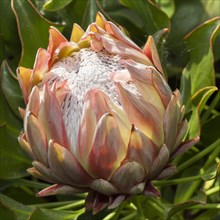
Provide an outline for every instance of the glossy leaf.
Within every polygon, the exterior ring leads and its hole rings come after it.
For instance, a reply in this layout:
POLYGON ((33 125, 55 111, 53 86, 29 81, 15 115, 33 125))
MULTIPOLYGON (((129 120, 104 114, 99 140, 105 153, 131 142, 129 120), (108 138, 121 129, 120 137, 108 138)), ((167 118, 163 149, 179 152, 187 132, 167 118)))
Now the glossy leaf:
POLYGON ((209 19, 219 15, 219 1, 207 0, 186 0, 182 1, 178 0, 174 0, 175 8, 175 12, 171 19, 171 23, 172 27, 168 39, 169 43, 174 42, 176 46, 178 41, 180 43, 184 36, 194 29, 195 27, 209 19))
MULTIPOLYGON (((193 192, 194 192, 193 185, 197 183, 197 182, 201 182, 201 180, 196 180, 198 181, 190 181, 185 183, 179 184, 178 184, 176 193, 175 194, 174 203, 177 204, 182 203, 187 200, 191 197, 193 192)), ((180 178, 188 177, 191 176, 195 176, 199 174, 199 170, 201 168, 195 165, 196 166, 191 166, 190 169, 187 169, 183 171, 180 178)))
POLYGON ((8 59, 7 60, 11 66, 12 65, 13 70, 15 70, 17 65, 19 61, 20 55, 21 46, 17 29, 16 20, 14 16, 13 12, 11 8, 11 2, 9 1, 0 1, 0 12, 1 16, 0 29, 0 65, 4 59, 8 59), (6 21, 8 22, 3 22, 6 21))
POLYGON ((206 144, 210 144, 219 138, 219 131, 220 119, 220 115, 216 115, 218 116, 215 116, 209 120, 203 125, 201 134, 201 138, 206 144))
POLYGON ((1 108, 0 115, 0 126, 7 125, 7 129, 11 132, 17 135, 19 133, 22 128, 22 121, 17 118, 14 113, 8 104, 6 100, 2 91, 1 89, 0 92, 0 104, 1 108))
POLYGON ((218 90, 218 88, 214 86, 210 86, 212 87, 206 87, 198 91, 192 98, 192 103, 193 105, 198 107, 199 113, 200 115, 202 111, 204 107, 204 106, 209 98, 214 92, 218 90))
POLYGON ((218 219, 220 217, 219 210, 217 209, 207 209, 207 210, 202 212, 199 216, 197 216, 194 220, 209 219, 218 219))
POLYGON ((217 94, 216 92, 214 97, 213 95, 213 99, 211 101, 209 105, 209 108, 207 109, 206 110, 202 116, 201 119, 202 123, 206 123, 206 122, 210 117, 211 119, 211 117, 215 111, 215 108, 218 108, 218 106, 220 102, 220 91, 217 92, 217 94))
MULTIPOLYGON (((212 86, 210 87, 206 87, 202 89, 201 89, 193 96, 191 100, 193 105, 192 108, 192 112, 191 117, 189 121, 189 137, 192 138, 193 138, 200 135, 201 131, 200 115, 203 109, 205 104, 208 99, 217 89, 216 87, 212 86)), ((188 108, 190 108, 190 102, 188 102, 188 108)))
POLYGON ((143 23, 140 17, 135 11, 131 9, 124 6, 117 1, 115 1, 103 0, 103 1, 102 5, 99 5, 101 11, 107 12, 104 15, 110 18, 116 23, 120 24, 128 35, 133 39, 135 43, 141 46, 143 46, 146 41, 146 37, 144 35, 145 33, 143 29, 143 23))
POLYGON ((0 125, 0 153, 1 159, 0 174, 0 178, 7 179, 12 179, 22 177, 27 175, 26 170, 30 164, 30 162, 22 150, 18 143, 17 138, 22 128, 22 123, 15 114, 12 110, 16 111, 18 103, 20 103, 19 98, 16 93, 17 93, 16 89, 18 90, 15 79, 11 78, 10 74, 9 76, 4 62, 2 69, 1 78, 1 87, 2 91, 0 93, 0 103, 1 109, 0 120, 1 124, 0 125))
POLYGON ((126 0, 120 0, 121 3, 132 10, 134 10, 141 20, 142 26, 143 24, 142 28, 144 29, 145 33, 149 35, 154 33, 164 28, 169 28, 169 19, 167 15, 153 4, 151 1, 147 0, 138 0, 134 1, 126 0))
POLYGON ((3 206, 5 205, 0 204, 0 210, 1 218, 4 219, 16 220, 17 218, 16 219, 16 215, 9 207, 3 206))
POLYGON ((212 48, 212 42, 216 34, 219 32, 220 28, 219 21, 220 23, 220 18, 215 18, 207 22, 200 26, 187 36, 185 40, 187 45, 190 52, 190 59, 182 74, 181 87, 181 91, 184 103, 187 103, 191 96, 195 94, 199 90, 205 88, 203 87, 211 86, 215 85, 214 72, 213 61, 214 61, 213 57, 212 48))
MULTIPOLYGON (((214 165, 207 170, 202 176, 202 179, 205 181, 211 180, 215 178, 216 178, 216 177, 218 174, 220 170, 220 164, 216 165, 214 165)), ((219 152, 220 154, 220 149, 219 152)))
POLYGON ((44 19, 35 8, 31 1, 29 0, 25 1, 21 0, 12 0, 12 7, 17 21, 18 29, 22 44, 22 54, 20 62, 20 65, 27 67, 33 67, 34 62, 36 53, 38 48, 42 47, 43 48, 47 48, 49 35, 49 27, 52 26, 57 26, 55 27, 60 28, 53 23, 52 23, 44 19))
POLYGON ((161 9, 162 10, 170 17, 168 18, 172 17, 173 14, 175 10, 175 4, 174 0, 162 0, 164 1, 159 0, 155 0, 155 1, 161 9))
POLYGON ((191 117, 189 122, 188 125, 189 129, 188 134, 189 132, 189 138, 193 138, 197 136, 200 136, 201 132, 201 130, 200 119, 198 110, 195 106, 192 111, 191 117))
MULTIPOLYGON (((95 21, 96 14, 98 11, 98 9, 96 1, 92 0, 88 0, 86 7, 83 14, 82 25, 84 27, 86 27, 91 23, 95 21)), ((79 2, 81 2, 80 0, 79 2)))
POLYGON ((57 0, 48 0, 50 1, 46 1, 46 2, 43 6, 45 10, 52 11, 56 11, 61 9, 65 7, 70 3, 73 1, 71 0, 61 0, 63 1, 57 0))
MULTIPOLYGON (((16 217, 15 219, 20 220, 28 219, 28 217, 33 209, 18 202, 2 194, 0 194, 0 203, 4 206, 10 210, 11 210, 10 214, 11 216, 13 212, 13 216, 17 216, 16 217)), ((1 216, 2 218, 2 215, 1 216)))
POLYGON ((32 213, 28 219, 29 220, 47 220, 51 219, 56 220, 72 220, 76 215, 77 217, 77 213, 73 214, 66 212, 58 211, 54 210, 50 210, 38 208, 37 207, 33 213, 32 213))
POLYGON ((187 201, 183 203, 177 204, 170 208, 170 210, 169 208, 165 214, 166 218, 164 219, 168 219, 172 216, 173 216, 179 212, 184 210, 195 205, 200 204, 205 204, 206 202, 206 197, 205 193, 201 191, 199 194, 188 201, 187 201))
POLYGON ((73 23, 77 23, 79 25, 84 29, 86 29, 89 24, 95 21, 95 17, 97 12, 98 12, 98 8, 97 4, 95 0, 74 0, 66 7, 61 10, 60 11, 60 16, 61 16, 63 21, 66 23, 66 26, 70 31, 72 28, 73 23))
POLYGON ((18 111, 18 107, 22 107, 24 106, 23 97, 22 97, 20 88, 17 80, 14 74, 10 68, 7 62, 8 61, 4 61, 1 67, 0 76, 0 83, 1 89, 9 105, 14 113, 19 117, 20 117, 20 115, 18 111))
POLYGON ((0 178, 3 179, 13 179, 23 177, 23 176, 27 176, 29 174, 25 171, 30 165, 30 161, 29 161, 20 147, 17 141, 17 135, 12 132, 5 124, 4 126, 0 127, 0 140, 1 138, 0 153, 1 162, 0 171, 0 178))

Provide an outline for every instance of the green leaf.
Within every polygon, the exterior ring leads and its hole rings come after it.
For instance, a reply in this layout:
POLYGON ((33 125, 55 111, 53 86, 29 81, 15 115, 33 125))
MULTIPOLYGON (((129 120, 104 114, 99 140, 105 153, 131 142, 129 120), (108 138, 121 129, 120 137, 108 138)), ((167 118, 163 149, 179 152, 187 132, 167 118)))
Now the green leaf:
POLYGON ((178 166, 177 171, 180 172, 182 170, 186 169, 186 168, 191 166, 193 164, 197 162, 198 163, 207 155, 212 153, 216 148, 219 148, 220 142, 220 138, 217 139, 217 140, 208 146, 204 146, 206 147, 202 150, 201 150, 196 154, 189 159, 182 163, 180 164, 182 165, 178 166))
POLYGON ((17 218, 16 219, 16 214, 11 210, 7 207, 6 207, 0 203, 0 213, 1 219, 10 220, 16 220, 17 218))
POLYGON ((0 81, 1 89, 9 105, 14 113, 19 117, 20 117, 20 115, 18 111, 18 107, 23 107, 24 105, 24 103, 20 88, 17 80, 16 77, 10 68, 6 60, 2 64, 0 74, 0 81))
MULTIPOLYGON (((202 178, 204 181, 212 180, 212 179, 216 178, 219 172, 220 166, 220 164, 215 165, 217 164, 214 165, 207 170, 203 173, 202 178)), ((220 150, 219 151, 220 153, 220 150)))
MULTIPOLYGON (((175 195, 174 203, 176 204, 181 203, 185 201, 191 197, 194 190, 193 185, 197 183, 197 182, 201 182, 201 178, 200 180, 186 182, 186 183, 179 184, 177 185, 177 189, 175 195)), ((200 167, 197 165, 193 166, 191 166, 190 169, 188 169, 184 170, 180 178, 188 177, 192 176, 196 176, 200 174, 199 173, 200 167)))
POLYGON ((211 86, 215 85, 214 72, 213 61, 214 61, 213 57, 212 48, 212 42, 214 38, 220 29, 220 24, 219 26, 220 18, 214 18, 205 23, 197 28, 191 33, 187 36, 185 40, 187 45, 190 52, 190 59, 182 74, 181 87, 181 91, 184 103, 186 103, 191 97, 193 95, 199 90, 205 88, 203 87, 211 86))
POLYGON ((17 140, 17 135, 12 132, 6 125, 0 127, 0 137, 1 141, 0 150, 0 159, 1 163, 0 170, 0 178, 3 179, 13 179, 23 177, 29 175, 26 171, 27 168, 31 166, 30 159, 29 161, 20 147, 17 140))
MULTIPOLYGON (((1 108, 0 115, 0 127, 4 125, 6 125, 8 130, 9 131, 14 134, 17 135, 19 134, 21 129, 22 129, 22 122, 14 113, 7 102, 1 89, 0 92, 0 104, 1 108)), ((0 143, 2 143, 1 141, 0 143)))
POLYGON ((216 209, 212 209, 205 211, 201 212, 201 214, 197 216, 194 220, 209 220, 207 219, 214 220, 218 220, 220 216, 219 211, 216 209))
POLYGON ((175 7, 174 0, 162 0, 164 1, 159 0, 155 0, 161 10, 162 10, 170 17, 168 18, 172 17, 173 14, 175 10, 175 7))
POLYGON ((220 114, 220 113, 217 113, 219 112, 214 109, 218 106, 218 105, 220 102, 220 91, 218 91, 213 98, 210 103, 209 106, 206 107, 206 110, 202 116, 201 120, 202 124, 205 124, 209 118, 211 118, 212 116, 216 116, 215 117, 220 114))
POLYGON ((193 108, 190 120, 189 119, 188 126, 189 128, 188 133, 189 139, 195 138, 196 136, 200 136, 201 132, 201 127, 199 114, 198 109, 197 107, 193 107, 193 108))
POLYGON ((206 144, 210 144, 219 138, 219 131, 220 119, 220 115, 217 116, 212 118, 203 125, 201 134, 201 138, 206 144))
POLYGON ((14 70, 15 70, 19 61, 21 46, 17 29, 16 20, 14 16, 13 12, 11 8, 11 1, 9 0, 2 0, 4 1, 0 1, 0 12, 1 16, 0 29, 0 65, 4 59, 8 59, 7 60, 14 70))
POLYGON ((16 215, 16 220, 24 220, 28 219, 28 217, 33 209, 33 208, 26 206, 6 196, 2 194, 0 194, 0 203, 4 206, 11 210, 10 214, 12 215, 12 211, 14 213, 13 216, 16 215))
POLYGON ((71 0, 48 0, 43 6, 45 10, 52 11, 56 11, 61 9, 65 7, 70 3, 73 1, 71 0))
POLYGON ((89 24, 95 21, 96 14, 98 11, 98 9, 97 4, 95 0, 85 0, 83 1, 79 0, 75 0, 67 7, 63 18, 66 20, 70 27, 71 26, 72 28, 73 23, 76 23, 83 27, 82 28, 86 29, 89 24))
POLYGON ((97 5, 96 0, 88 0, 85 10, 83 14, 82 25, 82 27, 86 27, 90 24, 95 21, 95 18, 98 11, 98 9, 97 5))
POLYGON ((117 1, 102 0, 102 6, 101 4, 99 5, 100 9, 100 11, 104 13, 105 17, 109 20, 114 20, 114 22, 119 24, 125 28, 130 38, 131 37, 132 38, 134 42, 140 46, 144 45, 146 41, 146 38, 145 33, 143 29, 143 24, 142 20, 138 14, 133 10, 122 5, 117 1))
POLYGON ((0 103, 1 109, 0 114, 1 112, 0 119, 0 159, 1 163, 0 170, 0 178, 3 179, 13 179, 22 177, 27 175, 26 169, 31 166, 30 165, 30 161, 26 156, 22 150, 18 143, 17 138, 22 128, 22 122, 15 115, 12 111, 5 99, 2 92, 0 90, 0 103))
POLYGON ((178 0, 174 0, 175 4, 175 12, 171 20, 171 28, 172 26, 168 39, 169 43, 171 43, 175 44, 183 39, 183 37, 191 31, 197 26, 206 21, 216 16, 219 16, 219 9, 220 5, 219 1, 211 0, 183 0, 185 1, 178 0))
POLYGON ((201 168, 198 165, 190 167, 190 169, 185 170, 181 176, 179 180, 184 179, 184 177, 185 177, 189 179, 191 178, 187 176, 195 177, 199 177, 198 180, 193 180, 179 184, 177 186, 177 190, 176 190, 174 203, 180 203, 184 201, 185 201, 191 197, 198 187, 203 181, 208 181, 213 179, 217 177, 219 169, 219 166, 215 164, 215 165, 212 166, 204 172, 203 169, 205 168, 201 168), (203 174, 201 174, 202 172, 203 170, 203 174))
POLYGON ((66 212, 51 210, 44 209, 40 208, 36 208, 34 212, 33 212, 29 218, 29 220, 47 220, 51 219, 56 220, 72 220, 77 215, 70 212, 66 212))
POLYGON ((162 11, 154 5, 151 1, 147 0, 138 0, 134 1, 126 0, 120 0, 120 3, 128 7, 132 10, 136 12, 137 16, 140 18, 143 30, 144 30, 145 34, 150 35, 151 35, 160 30, 165 28, 169 28, 170 25, 168 16, 162 11))
POLYGON ((214 92, 218 90, 218 88, 214 86, 209 86, 211 87, 206 87, 202 89, 200 89, 194 96, 193 94, 192 100, 192 104, 197 107, 200 115, 206 103, 209 98, 214 92))
POLYGON ((204 192, 203 191, 199 191, 201 192, 196 196, 191 199, 190 200, 183 203, 177 204, 168 209, 165 213, 165 219, 169 219, 170 218, 179 212, 184 210, 190 207, 194 206, 198 204, 206 204, 206 196, 204 192))
POLYGON ((49 31, 48 30, 51 25, 55 26, 59 29, 61 28, 55 25, 55 24, 50 22, 42 17, 31 2, 30 0, 25 1, 21 0, 12 0, 12 8, 16 17, 19 32, 21 40, 22 46, 22 57, 21 55, 20 65, 31 68, 33 66, 35 58, 35 55, 38 49, 38 48, 42 47, 43 48, 47 48, 49 35, 49 31))
POLYGON ((197 136, 200 136, 201 132, 201 126, 200 119, 200 115, 205 105, 205 104, 209 98, 217 89, 217 87, 213 86, 209 86, 211 87, 206 87, 202 89, 201 89, 194 95, 190 101, 189 99, 186 105, 186 111, 187 111, 192 107, 192 112, 191 117, 189 121, 189 138, 193 138, 197 136), (191 106, 191 103, 192 104, 194 105, 191 106))

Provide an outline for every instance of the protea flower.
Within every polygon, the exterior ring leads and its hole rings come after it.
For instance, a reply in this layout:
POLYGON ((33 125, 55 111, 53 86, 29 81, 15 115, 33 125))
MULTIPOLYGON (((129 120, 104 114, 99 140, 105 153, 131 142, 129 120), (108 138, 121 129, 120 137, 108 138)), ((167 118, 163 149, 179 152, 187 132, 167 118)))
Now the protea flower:
POLYGON ((51 26, 50 31, 49 45, 47 50, 40 48, 37 53, 33 69, 18 67, 18 78, 27 108, 19 110, 24 120, 24 131, 19 138, 20 144, 33 160, 33 167, 27 171, 34 176, 55 184, 37 193, 40 196, 85 192, 89 192, 86 201, 86 207, 98 212, 107 206, 112 209, 117 206, 130 195, 139 194, 158 193, 151 183, 152 180, 166 177, 174 172, 174 167, 169 164, 170 159, 186 150, 191 145, 197 142, 198 138, 188 141, 182 142, 187 130, 187 121, 184 117, 184 107, 181 101, 181 96, 178 90, 172 92, 166 81, 153 38, 149 37, 143 49, 140 48, 126 36, 122 30, 98 13, 95 23, 90 24, 85 33, 78 25, 74 24, 71 38, 69 42, 59 31, 51 26))

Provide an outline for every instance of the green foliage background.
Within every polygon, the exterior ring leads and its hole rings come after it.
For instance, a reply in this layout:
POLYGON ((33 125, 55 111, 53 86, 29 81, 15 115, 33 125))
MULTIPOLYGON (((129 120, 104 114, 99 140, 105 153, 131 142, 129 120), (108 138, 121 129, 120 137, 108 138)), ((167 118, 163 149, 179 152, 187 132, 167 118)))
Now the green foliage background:
POLYGON ((1 112, 0 121, 0 218, 7 220, 28 220, 97 219, 128 219, 169 219, 178 220, 187 219, 204 220, 220 218, 220 191, 218 171, 220 159, 220 93, 218 89, 220 82, 220 0, 214 0, 63 0, 0 0, 0 48, 1 78, 0 107, 1 112), (161 198, 141 196, 132 198, 113 211, 106 210, 94 216, 89 212, 84 211, 84 194, 66 197, 56 196, 45 198, 36 198, 35 193, 49 184, 47 184, 27 175, 26 169, 31 166, 31 162, 18 145, 17 138, 22 128, 22 121, 18 112, 18 107, 24 107, 23 100, 16 76, 16 68, 20 65, 32 68, 38 47, 46 48, 48 43, 48 28, 54 25, 69 39, 73 23, 77 23, 85 29, 95 18, 97 11, 101 11, 108 19, 123 27, 129 35, 139 46, 143 46, 148 36, 153 35, 158 47, 159 53, 170 84, 173 89, 180 88, 186 108, 186 116, 189 120, 190 126, 188 136, 192 138, 198 135, 202 136, 200 142, 185 153, 172 162, 177 165, 177 172, 172 178, 153 182, 161 192, 161 198))

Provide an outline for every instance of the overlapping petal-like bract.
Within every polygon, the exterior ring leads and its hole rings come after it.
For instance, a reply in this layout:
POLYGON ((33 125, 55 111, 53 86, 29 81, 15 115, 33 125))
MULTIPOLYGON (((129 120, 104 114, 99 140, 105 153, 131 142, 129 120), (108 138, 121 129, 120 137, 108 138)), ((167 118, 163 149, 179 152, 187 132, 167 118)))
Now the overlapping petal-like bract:
POLYGON ((172 92, 166 81, 155 44, 153 38, 149 37, 143 50, 133 42, 116 26, 98 13, 95 23, 90 24, 85 33, 79 26, 74 24, 71 38, 69 42, 58 30, 52 27, 49 31, 50 35, 48 50, 40 48, 37 53, 33 69, 18 67, 18 77, 26 105, 26 109, 19 109, 24 121, 24 131, 19 138, 20 144, 33 161, 33 168, 27 169, 29 173, 36 177, 55 184, 38 193, 38 196, 84 192, 89 192, 86 201, 86 208, 93 208, 94 214, 107 206, 111 208, 117 207, 127 196, 135 194, 158 194, 151 184, 151 180, 167 177, 174 172, 174 167, 169 164, 169 160, 197 142, 198 138, 188 141, 182 142, 187 130, 187 122, 184 118, 184 107, 181 101, 181 96, 178 90, 172 92), (62 104, 71 92, 67 80, 50 80, 50 71, 54 64, 68 56, 72 55, 84 48, 89 48, 98 53, 103 50, 110 54, 118 55, 124 68, 117 71, 112 71, 108 79, 114 83, 118 98, 117 103, 105 92, 98 88, 90 88, 85 93, 78 132, 78 138, 74 141, 75 147, 71 140, 64 121, 64 112, 62 104))

